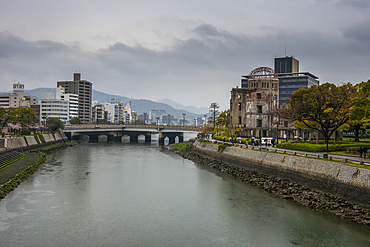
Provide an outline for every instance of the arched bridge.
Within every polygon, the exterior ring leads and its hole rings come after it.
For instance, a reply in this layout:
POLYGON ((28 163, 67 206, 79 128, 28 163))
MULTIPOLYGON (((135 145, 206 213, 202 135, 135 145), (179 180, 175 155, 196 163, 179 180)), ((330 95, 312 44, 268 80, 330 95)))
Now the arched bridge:
POLYGON ((108 141, 121 142, 137 142, 140 136, 145 136, 145 142, 151 142, 152 136, 154 134, 158 134, 158 140, 160 144, 164 143, 165 138, 168 138, 170 144, 175 143, 176 139, 180 142, 183 142, 183 137, 185 132, 198 132, 200 128, 193 126, 174 126, 152 125, 116 125, 94 124, 85 124, 81 125, 65 125, 64 132, 70 140, 78 140, 82 138, 87 138, 93 142, 104 142, 108 141))

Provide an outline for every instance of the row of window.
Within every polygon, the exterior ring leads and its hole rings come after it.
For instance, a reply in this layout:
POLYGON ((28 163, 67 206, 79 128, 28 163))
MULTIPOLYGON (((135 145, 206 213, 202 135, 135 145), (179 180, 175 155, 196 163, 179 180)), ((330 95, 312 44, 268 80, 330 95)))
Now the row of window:
POLYGON ((43 105, 40 107, 45 108, 68 108, 68 106, 58 105, 43 105))
POLYGON ((42 109, 42 112, 52 111, 59 112, 68 112, 68 110, 64 110, 54 109, 42 109))
MULTIPOLYGON (((256 127, 262 127, 263 121, 262 119, 256 119, 256 127)), ((238 123, 239 125, 242 124, 242 118, 240 115, 238 118, 238 123)), ((288 121, 284 121, 283 123, 284 127, 288 127, 288 121)), ((280 124, 282 124, 281 122, 280 124)))

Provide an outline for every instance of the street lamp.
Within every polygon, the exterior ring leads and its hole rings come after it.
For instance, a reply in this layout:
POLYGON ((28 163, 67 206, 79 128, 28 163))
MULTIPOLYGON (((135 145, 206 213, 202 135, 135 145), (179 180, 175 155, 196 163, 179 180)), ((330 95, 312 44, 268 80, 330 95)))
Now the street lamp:
POLYGON ((186 113, 182 113, 183 117, 183 126, 184 128, 185 120, 186 113))

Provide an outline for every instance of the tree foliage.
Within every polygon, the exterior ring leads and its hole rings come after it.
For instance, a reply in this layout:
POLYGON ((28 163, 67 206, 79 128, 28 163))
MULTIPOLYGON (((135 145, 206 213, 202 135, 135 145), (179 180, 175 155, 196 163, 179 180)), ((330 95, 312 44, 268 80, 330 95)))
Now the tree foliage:
POLYGON ((230 123, 230 109, 222 111, 216 120, 216 125, 223 126, 228 126, 230 123))
POLYGON ((302 123, 309 128, 316 130, 323 134, 324 136, 329 137, 339 128, 349 121, 351 108, 354 105, 352 100, 357 94, 357 88, 350 83, 338 87, 331 83, 326 83, 319 86, 313 86, 307 89, 301 88, 292 94, 288 107, 290 115, 296 120, 302 123))
POLYGON ((39 120, 33 108, 0 108, 0 124, 1 130, 10 123, 13 124, 18 124, 23 127, 35 124, 39 120))
POLYGON ((64 124, 60 119, 52 117, 48 117, 46 121, 46 125, 53 131, 55 131, 59 129, 64 129, 64 124))
POLYGON ((82 124, 82 123, 79 117, 73 117, 70 121, 69 120, 70 124, 82 124))
POLYGON ((350 116, 351 125, 355 128, 355 140, 358 141, 359 139, 358 135, 360 128, 364 127, 365 129, 369 131, 370 129, 370 80, 366 81, 368 82, 362 82, 362 83, 358 85, 358 95, 353 100, 354 105, 351 109, 350 116))

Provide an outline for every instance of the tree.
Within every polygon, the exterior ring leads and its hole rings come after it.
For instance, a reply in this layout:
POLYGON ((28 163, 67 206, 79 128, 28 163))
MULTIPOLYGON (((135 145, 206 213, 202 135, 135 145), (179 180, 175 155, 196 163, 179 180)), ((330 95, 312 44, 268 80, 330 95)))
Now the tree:
POLYGON ((0 110, 0 121, 1 133, 2 131, 5 126, 7 126, 8 122, 10 122, 11 119, 10 118, 8 112, 9 114, 9 111, 13 108, 5 108, 1 107, 0 110))
POLYGON ((370 119, 370 80, 366 81, 368 82, 362 82, 362 83, 358 85, 358 95, 353 100, 354 105, 351 109, 350 118, 350 125, 354 127, 355 131, 355 141, 359 141, 359 131, 361 127, 365 127, 367 131, 368 130, 370 129, 370 125, 368 124, 370 119))
POLYGON ((222 126, 228 126, 230 123, 230 109, 222 111, 216 120, 216 124, 222 126))
POLYGON ((70 124, 81 124, 82 123, 79 117, 73 117, 70 121, 69 120, 70 124))
POLYGON ((318 131, 325 136, 325 139, 328 152, 328 139, 335 131, 349 120, 350 114, 350 110, 353 105, 352 99, 353 99, 357 92, 356 87, 349 83, 338 87, 335 85, 330 83, 326 83, 319 86, 313 86, 307 89, 302 88, 293 93, 290 100, 288 108, 291 116, 296 120, 300 121, 307 127, 318 131))
POLYGON ((60 119, 52 117, 49 117, 46 121, 47 126, 53 131, 55 131, 59 129, 64 129, 64 125, 62 121, 60 119))
POLYGON ((213 125, 215 129, 215 125, 216 117, 217 117, 219 113, 218 108, 220 107, 218 103, 217 102, 213 102, 213 104, 212 102, 210 106, 209 109, 210 107, 210 112, 213 116, 213 125))

